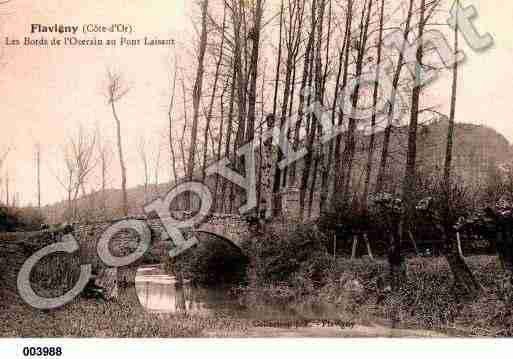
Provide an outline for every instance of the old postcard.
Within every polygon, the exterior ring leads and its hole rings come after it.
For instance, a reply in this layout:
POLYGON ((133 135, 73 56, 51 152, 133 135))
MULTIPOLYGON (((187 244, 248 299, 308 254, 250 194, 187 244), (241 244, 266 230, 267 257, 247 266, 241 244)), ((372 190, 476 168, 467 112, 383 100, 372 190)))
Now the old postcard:
MULTIPOLYGON (((0 338, 421 338, 505 338, 513 336, 513 137, 512 112, 513 2, 505 0, 88 0, 1 0, 0 5, 1 43, 0 219, 0 338)), ((66 356, 65 345, 21 345, 18 356, 66 356)))

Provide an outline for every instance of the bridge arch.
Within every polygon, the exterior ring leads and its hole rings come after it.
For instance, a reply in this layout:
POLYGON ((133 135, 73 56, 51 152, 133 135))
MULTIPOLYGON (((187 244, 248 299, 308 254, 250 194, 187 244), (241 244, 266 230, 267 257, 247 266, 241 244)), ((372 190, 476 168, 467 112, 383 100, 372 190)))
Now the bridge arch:
MULTIPOLYGON (((190 232, 192 233, 196 233, 205 234, 213 237, 227 244, 232 248, 238 251, 243 255, 246 256, 243 252, 242 248, 231 240, 223 236, 223 235, 212 231, 199 229, 200 230, 194 230, 190 232)), ((203 240, 201 237, 197 240, 201 241, 203 240)))

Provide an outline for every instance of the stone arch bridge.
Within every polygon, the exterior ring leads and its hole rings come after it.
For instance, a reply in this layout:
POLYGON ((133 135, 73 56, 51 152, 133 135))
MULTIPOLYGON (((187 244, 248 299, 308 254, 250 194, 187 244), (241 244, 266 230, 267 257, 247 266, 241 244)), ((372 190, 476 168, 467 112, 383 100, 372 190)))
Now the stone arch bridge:
MULTIPOLYGON (((77 270, 81 264, 92 264, 93 272, 97 273, 99 283, 111 282, 107 286, 110 297, 118 282, 135 283, 136 268, 147 260, 162 262, 165 258, 169 258, 169 251, 173 246, 171 240, 163 240, 164 227, 158 218, 136 217, 130 217, 107 222, 85 223, 74 224, 72 234, 79 244, 79 252, 67 254, 44 261, 42 266, 36 268, 36 278, 47 278, 43 281, 60 283, 63 278, 72 278, 68 274, 77 270), (112 225, 125 219, 140 220, 145 221, 150 229, 151 237, 151 247, 142 258, 127 266, 118 269, 108 268, 100 259, 97 254, 97 246, 102 234, 112 225), (112 272, 116 274, 115 286, 110 286, 113 282, 112 272)), ((6 296, 17 296, 16 279, 19 271, 28 258, 38 251, 63 239, 66 231, 60 230, 45 230, 36 232, 0 233, 0 302, 6 296)), ((216 238, 225 240, 239 249, 241 243, 250 233, 248 224, 242 216, 221 214, 212 214, 203 223, 192 231, 210 234, 216 238)), ((111 252, 114 256, 122 256, 132 252, 139 245, 139 236, 133 231, 122 230, 114 235, 109 244, 111 252)), ((70 287, 76 283, 69 282, 70 287)))
MULTIPOLYGON (((173 244, 168 238, 160 219, 151 217, 128 217, 106 222, 84 223, 75 224, 73 228, 74 235, 86 257, 92 256, 96 256, 96 248, 98 241, 103 233, 112 225, 123 220, 137 220, 144 221, 150 229, 151 237, 151 245, 150 249, 146 255, 147 258, 162 259, 167 256, 173 244)), ((200 233, 209 234, 218 239, 225 240, 240 248, 242 241, 250 235, 249 223, 241 215, 225 214, 211 214, 199 225, 194 228, 183 230, 187 233, 200 233)), ((139 241, 137 234, 133 231, 123 230, 118 233, 111 239, 110 244, 111 251, 115 255, 123 255, 137 248, 139 241)), ((180 220, 190 215, 186 212, 177 212, 172 215, 180 220)))

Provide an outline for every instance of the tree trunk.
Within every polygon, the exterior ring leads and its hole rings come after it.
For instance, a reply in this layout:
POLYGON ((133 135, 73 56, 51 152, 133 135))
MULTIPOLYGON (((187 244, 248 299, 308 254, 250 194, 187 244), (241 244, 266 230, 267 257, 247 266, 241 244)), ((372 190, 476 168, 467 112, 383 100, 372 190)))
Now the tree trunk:
POLYGON ((368 237, 367 233, 363 233, 363 237, 365 242, 367 251, 369 258, 373 261, 374 259, 372 251, 368 237))
MULTIPOLYGON (((340 190, 341 182, 341 156, 342 134, 338 134, 335 140, 334 156, 333 157, 334 167, 333 194, 331 203, 332 211, 341 208, 342 204, 340 200, 341 196, 336 194, 340 190)), ((353 0, 348 0, 348 10, 346 20, 346 32, 344 36, 345 49, 343 76, 341 89, 345 90, 347 85, 347 81, 349 73, 349 60, 350 46, 352 34, 353 12, 353 0)), ((344 114, 343 107, 340 107, 338 113, 338 126, 342 126, 344 119, 344 114)), ((345 92, 343 92, 341 96, 345 96, 345 92)), ((342 104, 345 98, 342 98, 342 104)), ((339 82, 337 81, 337 87, 339 82)))
POLYGON ((38 206, 38 210, 41 210, 41 178, 40 174, 41 158, 41 148, 40 144, 37 144, 36 160, 37 172, 37 190, 38 206))
MULTIPOLYGON (((308 134, 307 152, 304 159, 304 166, 301 179, 300 192, 300 216, 303 218, 306 201, 306 195, 308 188, 308 184, 313 156, 314 143, 316 135, 317 125, 317 121, 316 116, 310 115, 311 122, 309 123, 307 118, 307 136, 308 134)), ((317 21, 322 21, 315 16, 316 5, 316 0, 313 0, 312 5, 310 37, 314 40, 316 31, 315 27, 317 21)), ((315 57, 315 53, 312 46, 312 50, 309 75, 311 81, 312 75, 313 64, 315 57)), ((309 92, 307 103, 309 106, 311 94, 309 92)), ((322 34, 318 35, 319 39, 322 39, 322 34)), ((319 0, 323 3, 325 0, 319 0)))
POLYGON ((117 145, 120 164, 121 170, 122 184, 121 182, 122 190, 122 198, 123 212, 124 216, 128 216, 128 206, 127 187, 126 189, 127 181, 127 173, 123 153, 122 143, 121 128, 121 124, 116 111, 114 101, 112 98, 111 103, 111 107, 114 118, 116 123, 117 145))
POLYGON ((385 0, 382 0, 380 8, 379 33, 379 38, 377 50, 376 72, 373 95, 373 108, 374 110, 371 121, 371 134, 369 142, 365 179, 364 189, 362 199, 364 209, 367 210, 367 203, 369 192, 372 167, 375 145, 375 136, 376 116, 378 97, 379 93, 380 67, 382 56, 382 50, 384 18, 384 10, 385 0))
MULTIPOLYGON (((453 65, 452 87, 451 92, 451 100, 449 121, 448 128, 446 149, 446 153, 444 169, 444 182, 446 193, 448 193, 450 183, 452 160, 454 129, 455 116, 456 108, 457 92, 458 70, 458 63, 456 60, 453 65)), ((458 22, 456 19, 456 25, 454 31, 454 53, 457 54, 458 52, 458 22)), ((457 0, 456 6, 459 10, 459 0, 457 0)))
POLYGON ((456 235, 452 229, 446 229, 439 225, 439 231, 441 231, 444 237, 444 241, 446 244, 446 253, 445 257, 447 261, 454 279, 455 286, 459 295, 462 291, 467 296, 471 298, 475 298, 482 292, 482 288, 465 261, 458 248, 458 243, 456 235))
MULTIPOLYGON (((289 49, 289 55, 291 59, 290 63, 292 68, 292 78, 289 87, 290 88, 288 97, 289 99, 289 107, 288 114, 289 118, 292 118, 292 114, 296 84, 297 59, 302 36, 302 27, 304 15, 305 4, 301 5, 301 0, 294 0, 293 8, 296 10, 289 14, 289 23, 290 21, 288 40, 287 45, 289 49)), ((289 166, 286 166, 283 171, 282 187, 286 188, 289 182, 289 166)), ((292 130, 291 128, 287 128, 287 141, 290 141, 292 130)), ((291 170, 295 164, 295 162, 290 165, 291 170)), ((296 122, 296 129, 298 125, 296 122)), ((286 72, 289 72, 288 68, 286 72)))
POLYGON ((397 94, 401 72, 403 67, 404 53, 406 48, 408 36, 410 32, 410 26, 413 13, 413 1, 411 0, 410 3, 407 17, 402 46, 396 66, 392 86, 392 92, 390 95, 390 106, 388 107, 387 118, 387 125, 385 129, 379 170, 377 178, 376 189, 377 194, 383 190, 389 153, 389 147, 391 134, 393 126, 393 117, 396 104, 397 94))
POLYGON ((234 34, 235 47, 234 52, 235 70, 237 82, 238 117, 238 124, 234 146, 234 158, 238 169, 243 170, 244 167, 242 162, 237 160, 237 157, 235 153, 244 143, 246 127, 246 95, 247 83, 242 61, 242 52, 244 49, 242 45, 242 37, 241 32, 243 11, 237 7, 240 5, 234 4, 233 8, 234 34))
POLYGON ((257 86, 258 68, 259 55, 261 24, 262 17, 263 15, 262 0, 256 0, 254 12, 254 23, 250 34, 252 41, 252 48, 250 64, 250 79, 248 99, 248 119, 246 133, 246 142, 251 142, 254 137, 255 126, 256 110, 257 86))
POLYGON ((176 185, 178 181, 177 169, 176 164, 176 158, 173 141, 173 133, 172 129, 173 123, 173 114, 175 99, 176 88, 177 68, 177 60, 175 54, 175 68, 172 87, 171 97, 168 109, 168 118, 169 142, 171 166, 172 176, 172 180, 174 180, 174 184, 176 185))
POLYGON ((219 79, 220 69, 221 64, 223 59, 224 49, 225 34, 226 22, 226 7, 223 14, 223 24, 221 36, 221 40, 219 52, 219 57, 217 62, 215 71, 214 80, 209 106, 206 122, 206 126, 204 134, 203 162, 202 167, 202 182, 205 182, 206 173, 208 150, 207 141, 208 143, 207 137, 210 130, 210 125, 212 116, 215 97, 217 89, 217 84, 219 79))
MULTIPOLYGON (((236 73, 235 62, 233 59, 232 74, 232 79, 230 87, 230 99, 228 113, 228 121, 226 135, 227 135, 225 149, 225 157, 230 158, 231 141, 233 129, 233 118, 235 98, 236 73)), ((226 203, 225 198, 227 182, 224 178, 222 181, 222 187, 221 194, 222 204, 220 210, 222 212, 224 211, 226 203)), ((233 183, 232 186, 233 189, 233 183)))
POLYGON ((358 237, 357 235, 353 235, 352 248, 351 260, 354 260, 356 257, 357 251, 358 237))
MULTIPOLYGON (((400 231, 396 244, 393 248, 394 253, 391 256, 390 267, 392 271, 392 276, 396 285, 394 289, 397 289, 401 280, 405 277, 404 268, 404 258, 401 252, 401 240, 407 236, 413 225, 415 208, 415 192, 417 173, 416 163, 417 149, 417 133, 419 109, 420 97, 422 88, 419 83, 421 71, 420 67, 423 65, 423 48, 422 41, 424 29, 425 0, 421 0, 420 16, 418 40, 419 44, 416 55, 416 69, 414 77, 415 82, 412 92, 410 120, 408 131, 408 143, 405 174, 403 185, 403 196, 404 210, 401 218, 400 231)), ((412 8, 414 0, 410 1, 410 8, 412 8)))
MULTIPOLYGON (((357 120, 351 115, 349 122, 344 151, 342 158, 342 164, 343 168, 341 181, 342 185, 342 199, 343 205, 348 205, 353 163, 355 154, 356 142, 355 133, 357 120)), ((361 76, 363 68, 363 63, 368 35, 368 29, 370 20, 372 5, 372 1, 368 1, 367 15, 365 17, 365 7, 362 11, 362 18, 360 26, 362 33, 360 36, 359 47, 356 66, 356 76, 357 78, 361 76)), ((360 86, 358 83, 355 87, 354 93, 350 94, 352 98, 352 112, 356 109, 358 105, 360 92, 360 86)))
MULTIPOLYGON (((191 141, 189 149, 189 154, 187 169, 187 178, 191 181, 193 180, 196 150, 198 130, 199 112, 203 85, 204 67, 204 62, 207 44, 207 20, 208 0, 203 0, 201 4, 202 18, 201 22, 202 26, 199 47, 198 64, 193 92, 193 115, 191 133, 191 141)), ((191 200, 190 193, 188 193, 186 206, 188 210, 191 210, 191 200)))
MULTIPOLYGON (((298 8, 299 2, 295 2, 295 6, 289 8, 289 31, 286 37, 287 57, 285 70, 286 70, 280 119, 281 136, 280 141, 281 142, 288 138, 289 129, 285 127, 289 105, 291 99, 293 75, 299 44, 301 35, 299 31, 298 21, 300 25, 302 21, 304 7, 298 8)), ((280 192, 282 185, 282 176, 284 184, 286 181, 286 170, 282 172, 279 166, 275 166, 273 185, 273 201, 272 208, 274 217, 282 214, 280 192)), ((282 153, 280 145, 278 152, 277 164, 283 160, 287 153, 282 153)))
MULTIPOLYGON (((475 297, 480 293, 481 287, 466 263, 462 253, 459 237, 459 233, 455 234, 451 233, 453 238, 446 238, 448 254, 446 256, 447 261, 454 277, 456 286, 464 290, 466 294, 475 297)), ((453 72, 451 96, 451 104, 448 129, 444 170, 445 213, 444 218, 450 218, 451 199, 450 195, 451 189, 451 176, 452 156, 454 129, 454 125, 456 106, 458 71, 458 64, 455 60, 453 67, 453 72)), ((456 55, 458 51, 458 23, 456 20, 456 25, 454 31, 454 49, 456 55)), ((459 8, 459 0, 457 0, 456 6, 459 8)))
MULTIPOLYGON (((303 121, 304 116, 304 112, 305 96, 304 91, 307 85, 308 78, 309 74, 310 60, 310 54, 313 48, 314 36, 313 32, 311 32, 308 39, 304 57, 302 79, 300 87, 299 97, 298 112, 298 119, 295 125, 294 134, 293 147, 294 151, 298 151, 300 136, 300 132, 303 121)), ((290 175, 290 182, 292 186, 296 184, 297 171, 296 173, 297 165, 295 162, 291 164, 290 175)))
MULTIPOLYGON (((323 106, 323 97, 322 52, 322 41, 325 10, 326 4, 325 0, 322 0, 319 6, 319 15, 317 21, 317 31, 318 41, 315 57, 316 57, 315 68, 315 102, 321 106, 323 106)), ((315 153, 314 163, 308 204, 308 216, 311 217, 313 205, 314 195, 319 169, 319 164, 323 162, 323 151, 320 137, 322 134, 322 127, 320 123, 321 118, 316 118, 317 128, 317 133, 316 137, 319 148, 313 149, 315 153)))

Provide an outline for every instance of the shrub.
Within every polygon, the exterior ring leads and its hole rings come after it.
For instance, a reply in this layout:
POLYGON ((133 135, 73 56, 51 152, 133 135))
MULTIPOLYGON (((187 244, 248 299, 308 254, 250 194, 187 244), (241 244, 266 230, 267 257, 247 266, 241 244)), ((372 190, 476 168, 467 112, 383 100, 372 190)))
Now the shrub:
POLYGON ((19 225, 19 218, 12 213, 8 208, 2 206, 1 208, 0 206, 0 232, 8 232, 15 231, 16 229, 19 225))
POLYGON ((170 259, 173 265, 167 267, 176 274, 180 274, 183 278, 188 279, 197 284, 207 285, 234 284, 244 282, 246 273, 247 259, 237 247, 220 238, 201 233, 196 235, 199 240, 199 244, 195 247, 190 249, 175 259, 170 259))
POLYGON ((18 209, 8 208, 4 206, 0 206, 0 232, 28 231, 32 231, 39 230, 44 220, 43 216, 37 209, 31 208, 18 209))
POLYGON ((309 275, 316 281, 320 281, 323 276, 323 273, 330 265, 326 255, 326 237, 318 230, 316 226, 305 224, 287 224, 289 225, 279 227, 269 228, 266 232, 246 241, 242 244, 243 250, 251 255, 255 258, 256 275, 259 283, 266 284, 281 282, 291 282, 298 272, 309 275))

